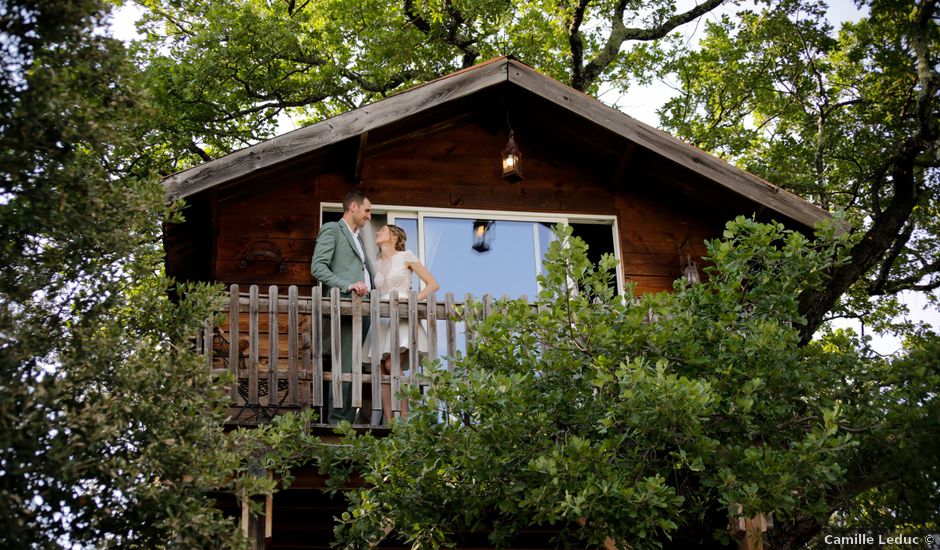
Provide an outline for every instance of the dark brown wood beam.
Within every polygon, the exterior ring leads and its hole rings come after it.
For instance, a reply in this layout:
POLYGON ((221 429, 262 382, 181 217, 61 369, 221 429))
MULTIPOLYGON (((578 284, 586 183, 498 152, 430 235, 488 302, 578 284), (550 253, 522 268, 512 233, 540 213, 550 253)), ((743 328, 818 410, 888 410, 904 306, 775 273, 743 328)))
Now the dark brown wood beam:
POLYGON ((358 185, 360 184, 363 170, 363 166, 368 145, 369 131, 364 131, 359 136, 359 144, 353 178, 354 184, 358 185))
POLYGON ((426 112, 484 89, 507 82, 507 58, 501 57, 465 70, 457 72, 382 100, 336 116, 316 124, 290 132, 170 176, 164 179, 164 186, 169 197, 174 199, 184 197, 255 171, 271 167, 332 144, 399 120, 404 117, 426 112))
POLYGON ((636 142, 628 141, 614 174, 609 183, 608 187, 614 192, 618 191, 621 186, 625 181, 636 152, 637 147, 636 142))
POLYGON ((472 110, 434 123, 416 126, 412 129, 404 130, 389 127, 382 130, 381 134, 389 134, 387 138, 379 137, 377 132, 372 132, 371 143, 369 147, 369 153, 375 155, 382 153, 401 143, 421 138, 459 125, 474 119, 477 115, 472 110))

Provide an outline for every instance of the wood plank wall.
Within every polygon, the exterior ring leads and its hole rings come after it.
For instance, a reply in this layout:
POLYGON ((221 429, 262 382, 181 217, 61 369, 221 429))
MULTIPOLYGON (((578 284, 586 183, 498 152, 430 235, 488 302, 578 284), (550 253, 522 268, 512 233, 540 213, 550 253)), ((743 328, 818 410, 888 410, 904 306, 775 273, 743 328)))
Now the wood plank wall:
MULTIPOLYGON (((696 254, 704 254, 703 240, 720 235, 723 222, 673 198, 658 197, 655 186, 644 176, 652 167, 635 162, 621 182, 611 183, 620 160, 546 136, 545 132, 516 130, 516 140, 523 153, 523 170, 525 181, 511 185, 499 176, 498 156, 508 139, 505 130, 488 130, 471 119, 431 134, 385 144, 379 136, 371 136, 361 167, 361 187, 375 204, 540 212, 617 215, 625 280, 636 282, 639 293, 671 289, 681 270, 677 248, 686 240, 696 254)), ((217 230, 214 278, 226 284, 299 285, 302 295, 309 295, 309 287, 315 283, 308 270, 319 224, 319 202, 339 202, 354 185, 352 167, 318 172, 299 168, 260 175, 238 186, 240 194, 229 196, 220 191, 216 208, 217 230), (242 261, 253 248, 276 248, 282 256, 284 272, 270 259, 260 259, 243 266, 242 261)))
POLYGON ((218 217, 217 249, 215 269, 215 279, 228 285, 235 283, 246 287, 252 284, 266 286, 271 284, 284 285, 295 284, 308 289, 315 282, 308 271, 319 223, 319 196, 316 176, 288 172, 264 176, 264 181, 254 184, 260 190, 230 198, 223 198, 217 203, 218 217), (254 250, 274 250, 279 252, 285 270, 280 270, 278 264, 268 257, 260 256, 244 265, 247 255, 254 250))

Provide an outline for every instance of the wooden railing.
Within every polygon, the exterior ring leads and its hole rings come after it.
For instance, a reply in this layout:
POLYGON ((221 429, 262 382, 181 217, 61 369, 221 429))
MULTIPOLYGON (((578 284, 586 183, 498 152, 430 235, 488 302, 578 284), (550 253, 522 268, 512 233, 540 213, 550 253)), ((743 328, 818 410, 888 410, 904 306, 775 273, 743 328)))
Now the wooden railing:
MULTIPOLYGON (((321 287, 314 287, 310 296, 299 296, 297 286, 290 286, 285 297, 273 284, 263 296, 256 285, 251 286, 248 293, 242 293, 239 285, 232 285, 218 325, 210 322, 197 342, 210 368, 219 373, 228 372, 236 382, 230 389, 232 405, 229 423, 254 424, 268 420, 280 412, 311 407, 320 408, 320 419, 327 418, 325 392, 328 384, 333 396, 333 407, 343 407, 342 383, 351 383, 351 407, 362 410, 359 423, 374 427, 382 424, 382 384, 391 384, 391 409, 397 418, 401 411, 401 402, 397 397, 402 384, 422 384, 423 359, 444 359, 441 368, 453 369, 454 360, 460 352, 458 329, 458 314, 465 302, 457 302, 449 292, 442 303, 432 294, 426 301, 418 302, 415 291, 400 299, 396 292, 383 301, 375 289, 366 299, 356 296, 341 298, 338 289, 323 297, 321 287), (427 354, 408 353, 408 365, 401 365, 398 353, 390 353, 390 374, 382 374, 379 338, 373 338, 369 364, 363 367, 361 343, 364 336, 364 319, 388 319, 392 343, 399 339, 399 321, 406 321, 409 349, 416 349, 421 325, 427 333, 427 354), (341 330, 350 330, 352 339, 351 372, 341 372, 341 330)), ((493 302, 488 295, 480 299, 484 316, 489 313, 493 302)), ((474 299, 469 294, 464 301, 474 299)))

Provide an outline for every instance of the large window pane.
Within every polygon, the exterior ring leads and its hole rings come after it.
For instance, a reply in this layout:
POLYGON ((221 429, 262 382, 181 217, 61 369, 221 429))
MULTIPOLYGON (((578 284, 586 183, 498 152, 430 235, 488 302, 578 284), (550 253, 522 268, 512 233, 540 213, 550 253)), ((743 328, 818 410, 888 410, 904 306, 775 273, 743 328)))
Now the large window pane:
POLYGON ((458 300, 462 300, 465 294, 470 293, 479 298, 488 293, 498 298, 505 294, 511 297, 527 296, 534 297, 537 293, 534 231, 532 222, 524 222, 496 220, 489 226, 490 235, 489 250, 482 252, 473 249, 474 220, 426 217, 424 221, 427 266, 441 284, 441 294, 452 291, 458 300))

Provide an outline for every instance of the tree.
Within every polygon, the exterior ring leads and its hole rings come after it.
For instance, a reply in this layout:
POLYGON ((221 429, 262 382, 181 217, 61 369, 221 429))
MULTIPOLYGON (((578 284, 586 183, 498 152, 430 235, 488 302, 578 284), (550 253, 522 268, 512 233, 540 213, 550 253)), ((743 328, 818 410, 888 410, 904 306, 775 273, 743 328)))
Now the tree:
POLYGON ((206 490, 224 486, 226 474, 235 470, 237 456, 227 453, 220 424, 218 384, 196 356, 191 337, 209 314, 212 294, 205 289, 177 286, 178 302, 168 299, 172 283, 162 275, 159 225, 169 212, 160 182, 146 163, 127 164, 126 153, 135 149, 134 136, 146 121, 146 109, 134 82, 135 72, 120 43, 97 33, 107 12, 101 2, 0 3, 0 38, 4 61, 0 75, 0 363, 0 498, 5 504, 0 524, 0 545, 6 548, 95 547, 207 547, 218 543, 237 548, 238 536, 206 497, 206 490))
MULTIPOLYGON (((497 539, 527 522, 556 522, 581 541, 688 541, 727 524, 729 505, 741 513, 773 512, 779 522, 772 535, 779 544, 798 544, 817 532, 834 509, 853 517, 875 517, 885 503, 891 510, 882 520, 936 521, 936 399, 936 337, 907 325, 905 356, 887 359, 870 356, 851 334, 820 329, 833 316, 856 316, 882 330, 902 307, 895 296, 905 290, 932 292, 940 286, 937 252, 938 10, 936 0, 869 2, 866 16, 835 31, 825 20, 825 5, 809 0, 760 3, 710 25, 701 47, 692 51, 663 39, 672 29, 719 4, 711 1, 682 14, 671 3, 599 2, 301 1, 224 3, 150 0, 139 60, 158 110, 140 141, 156 146, 160 170, 170 171, 215 157, 273 133, 277 115, 286 109, 310 121, 352 108, 496 54, 511 53, 536 68, 591 94, 608 84, 624 89, 657 73, 678 74, 684 94, 664 110, 664 126, 686 139, 842 214, 850 224, 847 254, 835 254, 824 239, 811 246, 792 234, 738 222, 728 236, 738 244, 712 245, 713 280, 670 297, 644 297, 637 308, 597 292, 605 315, 575 308, 535 321, 519 310, 481 329, 481 344, 453 381, 441 373, 431 396, 470 424, 437 424, 429 408, 382 442, 354 438, 354 447, 378 453, 379 462, 352 454, 365 473, 398 481, 365 491, 347 520, 350 540, 379 533, 392 522, 403 536, 433 544, 453 529, 480 524, 497 513, 497 539), (542 421, 572 424, 558 439, 524 420, 516 386, 524 383, 540 391, 521 396, 538 402, 542 421), (518 326, 556 333, 542 338, 556 354, 526 354, 518 326), (590 416, 590 408, 563 405, 594 402, 599 394, 613 402, 626 419, 590 416), (573 318, 597 331, 586 342, 567 331, 573 318), (439 515, 451 501, 466 504, 467 515, 453 520, 439 515), (551 468, 568 468, 573 482, 552 486, 551 468), (630 516, 640 495, 654 505, 646 516, 630 516), (605 480, 625 493, 611 496, 590 480, 605 480), (469 459, 486 460, 491 472, 470 471, 469 459), (481 458, 460 453, 466 444, 489 451, 481 458), (623 513, 616 517, 588 501, 590 496, 623 513), (518 350, 520 365, 505 363, 505 348, 518 350), (650 307, 661 317, 658 323, 639 323, 650 307), (676 409, 670 395, 681 395, 692 409, 676 409), (519 420, 519 433, 492 420, 519 420), (414 469, 396 459, 418 453, 414 469), (496 441, 513 443, 503 455, 492 444, 496 441), (541 490, 539 503, 527 498, 529 488, 541 490), (597 458, 585 466, 572 453, 597 458), (601 430, 609 421, 621 439, 601 430), (485 506, 473 506, 465 495, 474 494, 485 506), (565 381, 549 387, 542 378, 565 381), (660 429, 649 435, 643 422, 660 429)), ((584 266, 571 276, 591 288, 584 266)))
POLYGON ((664 107, 664 125, 685 139, 813 200, 825 208, 844 212, 853 234, 851 261, 832 268, 827 285, 802 295, 800 313, 807 319, 801 337, 807 342, 824 321, 836 315, 855 316, 880 328, 879 317, 892 317, 899 307, 895 296, 902 291, 932 292, 940 287, 940 256, 934 244, 938 238, 937 211, 940 188, 940 31, 937 1, 865 2, 869 15, 859 21, 844 24, 836 37, 826 20, 824 3, 788 1, 759 12, 749 12, 709 25, 700 51, 681 54, 672 66, 681 79, 683 93, 664 107))
POLYGON ((721 5, 724 0, 708 0, 686 11, 678 11, 672 0, 536 1, 482 0, 390 1, 297 0, 226 2, 148 0, 142 3, 150 9, 141 26, 147 33, 142 61, 166 114, 158 118, 153 137, 166 147, 167 161, 174 170, 213 158, 272 134, 278 114, 288 110, 308 122, 342 112, 492 57, 511 54, 584 92, 595 92, 604 84, 626 88, 630 76, 643 74, 657 54, 646 45, 721 5))
POLYGON ((730 518, 772 513, 775 525, 768 535, 774 548, 801 546, 824 526, 833 511, 850 509, 855 498, 877 489, 905 497, 892 522, 940 520, 936 459, 940 432, 940 405, 935 390, 940 379, 940 341, 935 334, 912 343, 909 355, 892 361, 863 353, 851 333, 835 333, 809 345, 800 345, 799 294, 826 281, 825 268, 840 261, 844 246, 831 230, 814 242, 777 224, 763 225, 741 218, 729 224, 723 240, 709 243, 708 282, 692 285, 677 281, 675 292, 624 298, 610 291, 616 259, 607 255, 596 269, 587 260, 585 244, 565 230, 549 249, 538 312, 519 300, 502 302, 484 323, 473 306, 464 311, 474 342, 454 372, 428 368, 428 394, 412 389, 412 414, 385 438, 347 433, 347 444, 315 457, 340 474, 357 471, 366 482, 350 496, 350 510, 341 519, 341 542, 352 547, 370 547, 388 535, 420 548, 453 547, 455 532, 484 529, 496 545, 508 545, 521 528, 540 524, 558 526, 560 547, 596 547, 613 542, 618 548, 687 547, 727 543, 730 518))
POLYGON ((709 0, 683 12, 672 2, 591 1, 388 1, 347 2, 326 0, 228 3, 148 0, 140 60, 159 106, 152 130, 140 138, 163 152, 161 169, 168 172, 214 158, 274 133, 278 116, 286 111, 308 122, 344 111, 495 55, 512 54, 528 64, 589 94, 608 86, 624 91, 655 76, 672 74, 679 78, 682 94, 663 109, 663 125, 682 138, 844 215, 856 237, 851 260, 833 271, 827 285, 803 297, 804 343, 828 320, 839 315, 860 318, 877 330, 904 329, 888 322, 904 309, 896 295, 907 290, 931 292, 940 286, 940 261, 933 243, 936 233, 939 98, 937 5, 934 0, 859 3, 868 16, 845 24, 837 35, 826 19, 827 6, 819 0, 763 2, 728 13, 735 4, 709 0), (728 9, 719 21, 707 24, 706 37, 696 49, 668 33, 722 5, 728 9))

